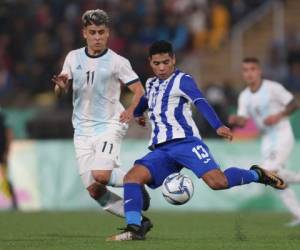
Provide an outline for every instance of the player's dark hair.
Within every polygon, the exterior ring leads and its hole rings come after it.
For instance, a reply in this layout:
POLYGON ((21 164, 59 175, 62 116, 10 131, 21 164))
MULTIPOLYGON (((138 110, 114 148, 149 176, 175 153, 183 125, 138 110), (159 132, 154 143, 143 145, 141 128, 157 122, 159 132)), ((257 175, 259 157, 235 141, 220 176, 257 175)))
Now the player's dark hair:
POLYGON ((84 27, 86 27, 93 24, 98 26, 99 25, 103 25, 108 26, 110 21, 108 15, 105 11, 98 9, 94 9, 96 10, 87 10, 82 16, 82 22, 84 27))
POLYGON ((164 40, 160 40, 155 42, 150 46, 148 56, 151 57, 156 54, 168 53, 171 57, 174 55, 172 44, 169 42, 164 40))
POLYGON ((245 63, 253 63, 259 65, 260 65, 260 62, 258 58, 254 57, 248 57, 244 58, 242 62, 245 63))

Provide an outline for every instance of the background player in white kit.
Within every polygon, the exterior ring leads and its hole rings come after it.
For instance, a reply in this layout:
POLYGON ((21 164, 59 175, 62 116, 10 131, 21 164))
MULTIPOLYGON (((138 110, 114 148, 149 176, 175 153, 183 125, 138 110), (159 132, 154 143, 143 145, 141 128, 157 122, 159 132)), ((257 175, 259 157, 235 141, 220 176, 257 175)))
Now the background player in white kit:
MULTIPOLYGON (((286 183, 300 183, 300 174, 286 169, 285 165, 294 145, 294 137, 291 125, 288 116, 299 108, 299 104, 290 92, 285 89, 280 83, 268 80, 262 78, 262 72, 258 58, 244 58, 242 65, 242 75, 244 80, 248 86, 240 95, 238 101, 238 108, 237 115, 231 115, 229 118, 229 124, 241 127, 245 127, 248 118, 252 117, 262 136, 262 143, 261 148, 263 159, 262 166, 268 170, 275 171, 284 179, 286 183)), ((294 220, 288 225, 300 225, 300 205, 293 190, 289 188, 281 191, 278 191, 283 202, 289 210, 294 216, 294 220)))
MULTIPOLYGON (((102 10, 97 9, 87 11, 82 15, 83 29, 83 35, 86 41, 86 47, 70 51, 66 57, 61 74, 52 78, 55 85, 55 93, 59 95, 66 92, 71 84, 73 89, 73 114, 72 121, 74 129, 74 142, 77 162, 81 178, 91 197, 95 199, 103 209, 116 215, 120 216, 124 216, 123 205, 123 199, 116 194, 107 189, 106 185, 117 187, 123 186, 123 179, 125 172, 119 168, 119 158, 121 142, 127 130, 127 123, 132 117, 133 111, 144 91, 137 75, 132 69, 128 60, 107 48, 107 44, 109 36, 109 19, 107 14, 102 10), (119 100, 120 96, 120 82, 126 85, 134 94, 131 104, 125 111, 119 100)), ((143 189, 144 199, 144 209, 147 209, 149 202, 145 189, 143 189)))

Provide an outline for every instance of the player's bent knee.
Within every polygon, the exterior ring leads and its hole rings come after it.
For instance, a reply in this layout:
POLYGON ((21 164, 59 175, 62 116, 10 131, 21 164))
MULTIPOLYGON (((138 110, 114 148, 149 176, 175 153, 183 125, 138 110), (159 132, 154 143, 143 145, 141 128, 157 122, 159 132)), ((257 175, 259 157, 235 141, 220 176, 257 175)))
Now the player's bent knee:
POLYGON ((214 171, 209 172, 203 176, 202 177, 203 180, 211 189, 216 190, 220 190, 228 188, 228 183, 226 178, 224 174, 219 170, 212 170, 214 171))
POLYGON ((87 190, 89 193, 90 197, 96 200, 100 198, 107 190, 105 186, 98 183, 95 183, 91 185, 87 188, 87 190))
POLYGON ((136 165, 125 175, 124 179, 124 183, 133 183, 144 184, 148 183, 151 178, 151 177, 150 173, 148 169, 141 165, 136 165))
POLYGON ((227 188, 228 186, 227 181, 222 181, 216 180, 218 181, 212 181, 208 183, 207 183, 210 188, 214 190, 222 190, 227 188))
POLYGON ((107 185, 109 182, 110 177, 110 173, 105 173, 107 172, 103 173, 99 172, 94 172, 93 175, 94 180, 98 183, 102 184, 103 185, 107 185))

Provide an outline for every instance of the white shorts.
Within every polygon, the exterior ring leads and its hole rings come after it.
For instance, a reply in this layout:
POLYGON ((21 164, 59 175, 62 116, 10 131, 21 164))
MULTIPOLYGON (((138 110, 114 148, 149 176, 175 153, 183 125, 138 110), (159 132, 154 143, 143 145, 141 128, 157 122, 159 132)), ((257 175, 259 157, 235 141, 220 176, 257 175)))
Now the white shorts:
POLYGON ((128 128, 124 126, 119 128, 110 130, 100 134, 96 136, 74 136, 74 143, 76 159, 79 170, 79 173, 86 188, 94 182, 91 171, 96 170, 111 170, 116 167, 120 167, 120 157, 121 143, 123 138, 126 133, 126 128, 128 128))
POLYGON ((269 138, 263 138, 262 143, 262 152, 263 158, 262 167, 268 169, 266 170, 276 171, 281 169, 285 167, 288 159, 293 149, 294 143, 294 138, 292 133, 287 132, 282 135, 277 137, 279 139, 277 140, 273 140, 273 141, 269 138))

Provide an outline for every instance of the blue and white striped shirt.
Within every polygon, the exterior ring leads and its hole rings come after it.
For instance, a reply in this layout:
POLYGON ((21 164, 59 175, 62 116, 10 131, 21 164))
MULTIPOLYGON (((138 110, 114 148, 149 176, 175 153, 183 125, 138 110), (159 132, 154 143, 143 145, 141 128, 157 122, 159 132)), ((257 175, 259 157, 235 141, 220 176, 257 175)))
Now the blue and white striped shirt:
POLYGON ((176 70, 167 80, 161 80, 156 77, 148 79, 146 83, 146 97, 148 101, 148 107, 149 111, 148 114, 152 127, 152 133, 149 145, 154 145, 178 138, 184 138, 190 136, 195 136, 201 138, 198 130, 192 118, 191 103, 195 103, 198 99, 204 99, 203 95, 197 87, 195 82, 191 76, 180 71, 176 70))

